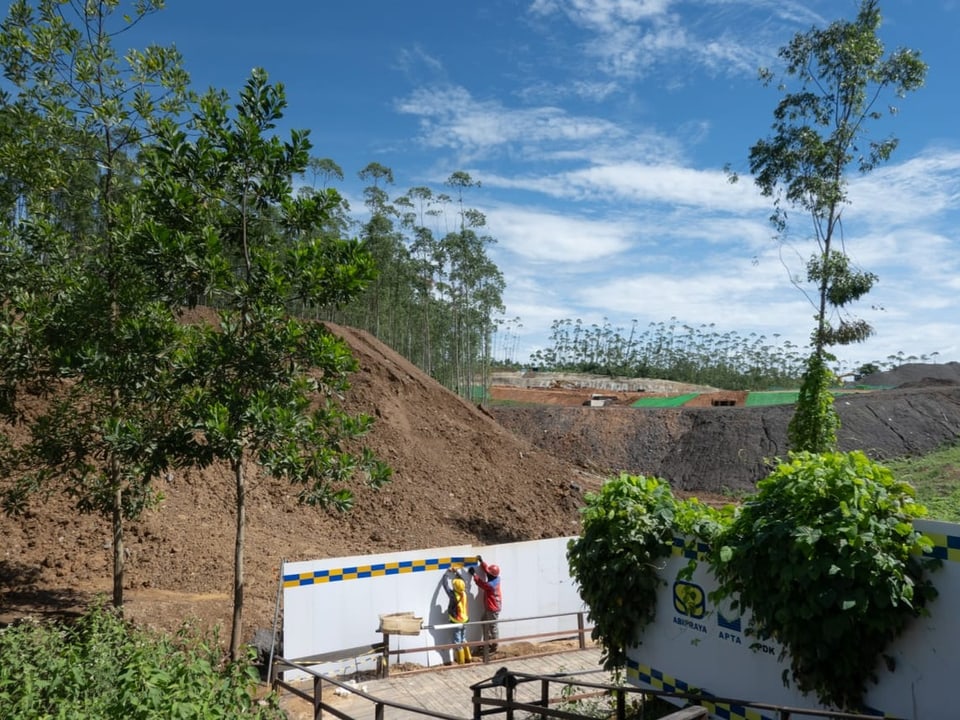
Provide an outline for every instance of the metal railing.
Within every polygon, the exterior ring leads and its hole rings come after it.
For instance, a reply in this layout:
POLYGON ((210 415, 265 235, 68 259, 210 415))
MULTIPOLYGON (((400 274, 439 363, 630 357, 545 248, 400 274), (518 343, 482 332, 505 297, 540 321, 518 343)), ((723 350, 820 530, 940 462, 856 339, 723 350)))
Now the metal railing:
MULTIPOLYGON (((585 649, 587 645, 587 634, 592 632, 592 627, 587 627, 585 621, 586 611, 577 611, 533 616, 509 618, 487 621, 474 621, 463 624, 467 627, 481 627, 488 624, 507 625, 514 623, 555 618, 576 617, 576 628, 566 628, 550 632, 499 637, 495 642, 499 645, 508 645, 512 642, 518 642, 535 640, 540 642, 573 638, 577 639, 579 649, 585 649)), ((421 654, 425 652, 453 650, 458 647, 480 648, 476 656, 482 658, 484 663, 489 663, 491 659, 488 647, 490 641, 480 640, 454 644, 448 643, 406 648, 391 648, 390 641, 391 633, 382 631, 381 656, 377 673, 378 677, 390 677, 390 656, 394 655, 398 662, 402 654, 421 654)), ((450 623, 422 626, 421 632, 457 628, 460 624, 450 623)))
POLYGON ((374 705, 374 720, 384 720, 386 707, 442 720, 467 720, 462 717, 434 711, 420 707, 382 699, 367 693, 362 688, 353 686, 336 678, 322 674, 279 656, 274 662, 274 667, 293 669, 306 673, 312 678, 312 692, 308 692, 293 684, 281 679, 278 672, 272 681, 273 691, 284 690, 312 704, 314 720, 320 720, 324 711, 342 720, 355 720, 353 716, 323 700, 324 685, 333 686, 332 692, 339 688, 374 705))
MULTIPOLYGON (((724 714, 715 712, 717 708, 728 708, 724 713, 729 716, 729 707, 771 712, 780 720, 789 720, 794 715, 827 718, 835 720, 877 720, 878 715, 804 708, 697 693, 655 690, 626 685, 592 682, 582 679, 583 673, 560 674, 545 676, 514 672, 502 668, 491 679, 472 685, 474 720, 479 720, 490 715, 503 714, 506 720, 514 720, 518 711, 546 720, 551 717, 560 720, 581 720, 585 716, 567 709, 549 707, 558 702, 570 707, 583 698, 612 695, 610 720, 626 720, 629 706, 631 720, 643 720, 647 698, 677 699, 686 701, 689 707, 705 707, 710 714, 724 714), (536 698, 526 701, 518 697, 519 689, 526 684, 539 684, 539 693, 528 691, 526 697, 536 698), (504 697, 483 696, 484 690, 502 692, 504 697), (551 692, 551 684, 565 686, 565 690, 551 692), (628 705, 628 696, 636 696, 637 702, 628 705)), ((884 720, 891 720, 891 716, 884 716, 884 720)))
MULTIPOLYGON (((602 670, 544 675, 534 675, 500 668, 491 678, 472 685, 472 720, 482 720, 494 715, 503 715, 505 720, 517 720, 518 713, 541 720, 594 720, 596 714, 575 712, 579 703, 587 699, 603 697, 609 698, 610 706, 607 716, 611 720, 644 720, 650 698, 682 700, 687 702, 686 710, 701 707, 711 714, 729 713, 729 708, 736 707, 741 714, 746 709, 771 713, 780 720, 789 720, 794 715, 842 720, 878 720, 876 715, 785 706, 756 701, 700 694, 653 690, 624 685, 589 681, 583 676, 607 672, 602 670), (494 696, 486 693, 495 692, 503 696, 494 696), (631 696, 637 699, 633 702, 628 701, 631 696)), ((342 720, 354 720, 358 715, 352 715, 324 700, 324 684, 329 693, 339 688, 374 705, 374 720, 385 720, 387 708, 441 720, 469 720, 463 717, 381 698, 370 694, 361 688, 282 658, 275 660, 279 666, 308 673, 312 680, 312 693, 276 677, 272 683, 275 690, 283 689, 311 703, 314 720, 319 720, 325 711, 342 720)), ((695 717, 678 712, 671 716, 695 717)), ((886 715, 884 720, 895 720, 886 715)))

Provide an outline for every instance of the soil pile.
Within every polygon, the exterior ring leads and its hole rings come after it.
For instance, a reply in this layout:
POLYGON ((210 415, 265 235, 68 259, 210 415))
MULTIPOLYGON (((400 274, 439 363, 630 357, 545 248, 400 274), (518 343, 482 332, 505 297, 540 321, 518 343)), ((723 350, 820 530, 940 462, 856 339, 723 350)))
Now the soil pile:
POLYGON ((960 385, 960 362, 949 362, 941 364, 908 363, 891 370, 877 373, 861 378, 858 384, 877 387, 908 387, 938 385, 960 385))
MULTIPOLYGON (((356 487, 356 505, 350 513, 342 514, 297 506, 293 487, 264 477, 252 482, 247 498, 246 585, 245 636, 251 638, 256 627, 272 627, 281 559, 298 560, 467 544, 489 544, 577 534, 583 492, 598 487, 601 480, 509 433, 484 412, 457 397, 367 333, 330 326, 349 343, 360 365, 343 406, 375 417, 376 423, 365 441, 394 471, 392 482, 378 491, 356 487)), ((233 481, 226 468, 215 468, 173 473, 158 485, 166 499, 126 528, 128 616, 154 626, 172 630, 191 617, 206 626, 220 624, 226 634, 229 629, 235 527, 233 481)), ((64 497, 56 494, 35 503, 25 518, 0 517, 0 624, 27 613, 46 614, 72 610, 98 593, 110 596, 112 549, 109 522, 97 516, 78 516, 64 497)))

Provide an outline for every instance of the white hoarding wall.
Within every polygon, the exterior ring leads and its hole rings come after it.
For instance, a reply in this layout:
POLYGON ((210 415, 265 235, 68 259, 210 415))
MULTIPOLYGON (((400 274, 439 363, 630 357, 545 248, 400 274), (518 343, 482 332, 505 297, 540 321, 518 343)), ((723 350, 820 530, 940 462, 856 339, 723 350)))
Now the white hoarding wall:
MULTIPOLYGON (((283 654, 288 660, 326 656, 314 669, 322 673, 343 674, 375 668, 376 657, 368 649, 383 640, 379 631, 379 615, 408 612, 423 619, 424 630, 417 636, 391 635, 391 649, 415 649, 452 642, 452 629, 428 627, 447 624, 447 597, 440 584, 448 569, 475 565, 477 556, 500 566, 503 598, 500 631, 502 637, 556 632, 577 627, 573 616, 511 622, 515 619, 585 610, 574 581, 570 578, 566 557, 567 537, 483 547, 463 546, 285 563, 283 567, 283 654)), ((391 663, 398 661, 433 666, 450 661, 449 651, 428 651, 391 656, 391 663)), ((483 613, 482 592, 465 572, 470 597, 469 612, 471 621, 480 621, 483 613)), ((481 625, 467 628, 467 640, 481 640, 481 625)))
MULTIPOLYGON (((628 650, 627 680, 636 685, 661 690, 687 691, 694 688, 715 696, 814 709, 824 709, 813 695, 803 696, 794 686, 785 687, 781 678, 784 670, 789 670, 789 659, 779 662, 780 646, 767 642, 752 650, 754 638, 745 635, 750 615, 712 604, 708 594, 718 587, 703 561, 689 580, 679 578, 693 553, 682 551, 683 540, 678 538, 673 556, 660 575, 667 583, 658 596, 655 620, 640 633, 638 645, 628 650)), ((867 710, 881 716, 926 720, 960 717, 960 706, 955 703, 957 673, 960 669, 960 525, 919 520, 914 525, 934 542, 934 555, 943 559, 942 567, 930 574, 939 594, 929 608, 929 616, 914 620, 908 629, 887 651, 896 664, 891 672, 882 661, 877 666, 878 685, 870 685, 866 696, 867 710)), ((715 717, 727 719, 776 720, 776 714, 721 703, 710 708, 715 717)), ((812 717, 794 713, 791 718, 812 717)), ((817 627, 811 625, 810 632, 817 633, 817 627)))

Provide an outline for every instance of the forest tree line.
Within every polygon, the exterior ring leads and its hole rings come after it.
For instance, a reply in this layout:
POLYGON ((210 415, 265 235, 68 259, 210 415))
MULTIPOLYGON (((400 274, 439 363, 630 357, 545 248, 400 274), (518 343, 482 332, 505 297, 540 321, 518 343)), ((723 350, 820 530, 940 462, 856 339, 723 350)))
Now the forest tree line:
MULTIPOLYGON (((359 178, 369 182, 363 192, 368 218, 361 222, 350 219, 348 205, 344 201, 338 209, 341 231, 354 230, 376 267, 376 277, 358 297, 343 306, 319 308, 318 317, 368 331, 457 394, 468 396, 476 385, 485 385, 493 359, 493 340, 497 319, 503 312, 502 294, 505 284, 502 273, 487 252, 496 240, 485 231, 486 220, 482 213, 468 204, 469 190, 480 186, 467 172, 452 172, 441 190, 419 185, 391 198, 394 180, 392 169, 373 162, 359 172, 359 178)), ((338 164, 327 159, 311 162, 311 168, 322 168, 325 179, 344 179, 338 164)), ((299 193, 309 195, 316 190, 306 186, 299 193)))

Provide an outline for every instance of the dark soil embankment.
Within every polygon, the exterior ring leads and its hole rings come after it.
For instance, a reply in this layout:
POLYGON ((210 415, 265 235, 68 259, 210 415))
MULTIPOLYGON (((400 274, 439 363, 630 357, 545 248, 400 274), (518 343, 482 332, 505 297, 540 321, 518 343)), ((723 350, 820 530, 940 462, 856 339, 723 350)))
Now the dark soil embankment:
MULTIPOLYGON (((787 455, 786 429, 794 409, 793 405, 748 408, 740 407, 647 409, 620 407, 587 408, 526 406, 491 408, 491 412, 503 426, 557 457, 600 473, 626 472, 659 476, 667 479, 675 490, 710 493, 749 491, 770 471, 766 460, 787 455)), ((841 420, 839 443, 841 450, 861 449, 877 460, 926 453, 960 438, 960 371, 956 362, 941 366, 904 366, 899 374, 885 373, 884 381, 903 381, 900 388, 842 396, 836 404, 841 420), (924 367, 940 368, 939 374, 927 379, 924 367)))

